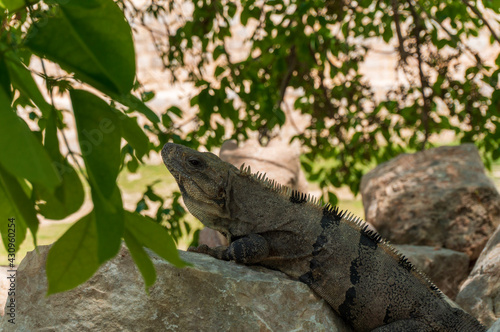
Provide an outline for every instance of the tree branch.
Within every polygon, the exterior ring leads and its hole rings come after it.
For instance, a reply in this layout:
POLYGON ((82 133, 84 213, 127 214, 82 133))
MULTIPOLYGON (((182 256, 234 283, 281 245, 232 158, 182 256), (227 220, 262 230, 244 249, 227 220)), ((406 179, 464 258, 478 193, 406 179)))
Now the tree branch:
POLYGON ((414 7, 410 1, 409 3, 410 8, 415 24, 416 53, 418 63, 419 75, 421 86, 421 91, 424 103, 423 108, 422 116, 421 120, 424 127, 424 140, 422 143, 422 150, 424 150, 428 140, 429 136, 429 115, 431 111, 431 102, 425 91, 429 86, 427 78, 423 70, 423 61, 421 51, 421 47, 422 45, 420 37, 420 32, 422 31, 422 27, 419 14, 416 11, 414 7))
POLYGON ((404 48, 404 37, 403 37, 401 29, 399 12, 398 7, 399 5, 398 0, 392 0, 391 3, 393 10, 394 20, 396 29, 396 33, 398 38, 398 47, 401 59, 405 64, 407 59, 408 55, 404 48))
POLYGON ((458 47, 463 49, 471 54, 476 61, 476 64, 482 69, 484 69, 484 62, 478 54, 468 46, 462 42, 458 36, 454 34, 450 31, 435 17, 418 2, 414 3, 426 14, 428 18, 437 23, 442 30, 454 41, 456 42, 458 47))
POLYGON ((467 0, 462 0, 462 2, 470 8, 478 18, 482 20, 484 24, 490 31, 490 32, 495 40, 499 43, 500 43, 500 37, 499 37, 491 26, 484 17, 480 11, 467 0))
MULTIPOLYGON (((309 46, 309 50, 311 57, 316 65, 319 67, 318 72, 320 86, 325 102, 328 107, 329 111, 329 117, 333 119, 338 120, 339 116, 338 112, 333 112, 336 108, 332 103, 328 94, 328 90, 326 86, 324 84, 325 76, 324 78, 324 73, 320 65, 320 64, 316 58, 314 50, 312 49, 310 45, 309 46)), ((308 75, 310 76, 312 80, 314 80, 313 76, 308 75)), ((328 62, 332 65, 330 61, 327 59, 328 62)))
POLYGON ((285 96, 286 90, 292 77, 292 76, 297 64, 297 59, 295 49, 295 45, 293 45, 290 49, 290 53, 287 60, 288 64, 288 70, 280 85, 280 96, 279 101, 274 105, 275 109, 278 109, 283 101, 285 96))

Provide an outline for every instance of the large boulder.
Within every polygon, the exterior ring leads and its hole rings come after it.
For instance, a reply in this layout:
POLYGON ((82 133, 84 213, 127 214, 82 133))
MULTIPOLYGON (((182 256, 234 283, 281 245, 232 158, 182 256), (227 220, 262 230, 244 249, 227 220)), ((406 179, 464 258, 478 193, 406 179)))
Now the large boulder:
POLYGON ((476 148, 472 143, 459 146, 441 147, 413 154, 404 154, 378 166, 363 177, 361 183, 361 190, 366 220, 375 226, 381 235, 394 243, 422 245, 442 247, 466 253, 473 260, 477 259, 490 235, 500 223, 500 196, 495 186, 485 173, 483 164, 476 148))
POLYGON ((481 254, 467 280, 464 282, 456 299, 457 303, 463 308, 478 318, 484 325, 489 326, 500 319, 500 228, 499 226, 486 245, 481 254))
POLYGON ((0 323, 0 331, 220 331, 353 331, 331 309, 324 301, 316 296, 305 284, 292 280, 280 272, 258 267, 249 267, 215 259, 206 255, 180 251, 181 258, 194 265, 181 269, 176 268, 154 254, 150 253, 158 275, 155 285, 151 287, 149 297, 145 292, 142 278, 127 249, 123 248, 117 256, 103 265, 91 279, 73 290, 46 297, 47 285, 45 264, 49 246, 40 246, 39 253, 29 252, 18 268, 16 302, 16 325, 10 324, 6 314, 0 323))
POLYGON ((460 284, 467 278, 469 269, 469 257, 464 253, 448 249, 439 249, 427 246, 403 245, 395 245, 396 249, 406 256, 418 269, 425 273, 436 286, 451 299, 455 299, 459 289, 460 284))
POLYGON ((487 332, 500 332, 500 319, 498 319, 490 328, 487 332))

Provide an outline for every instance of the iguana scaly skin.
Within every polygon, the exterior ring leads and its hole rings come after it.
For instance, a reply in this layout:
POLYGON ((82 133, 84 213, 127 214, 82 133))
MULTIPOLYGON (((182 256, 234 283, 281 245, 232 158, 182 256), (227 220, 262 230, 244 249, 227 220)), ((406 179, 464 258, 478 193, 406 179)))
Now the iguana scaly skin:
POLYGON ((190 212, 204 224, 225 234, 229 242, 229 247, 218 247, 213 249, 203 246, 193 249, 220 259, 249 264, 256 264, 280 271, 308 285, 358 331, 487 331, 482 325, 467 313, 450 305, 440 291, 405 258, 377 234, 367 229, 366 223, 329 205, 322 206, 312 197, 299 193, 265 178, 262 174, 252 174, 249 167, 239 169, 210 153, 202 153, 177 144, 166 143, 162 151, 163 161, 178 183, 185 203, 190 212))

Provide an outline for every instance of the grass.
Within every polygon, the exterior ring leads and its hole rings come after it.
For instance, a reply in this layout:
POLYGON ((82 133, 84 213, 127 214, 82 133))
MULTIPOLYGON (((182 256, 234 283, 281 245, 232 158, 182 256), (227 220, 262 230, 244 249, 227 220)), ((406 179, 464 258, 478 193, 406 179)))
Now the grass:
MULTIPOLYGON (((72 226, 72 223, 54 223, 40 226, 37 237, 38 245, 45 245, 50 244, 54 242, 68 229, 72 226)), ((35 249, 33 242, 33 238, 30 232, 28 231, 26 238, 20 247, 16 255, 16 259, 15 264, 18 265, 24 257, 26 253, 35 249)), ((7 252, 3 244, 0 248, 0 265, 3 266, 8 265, 7 252)))
POLYGON ((143 193, 146 189, 148 185, 155 183, 155 189, 160 193, 169 193, 176 187, 175 180, 162 164, 160 165, 145 165, 140 167, 136 173, 131 173, 127 171, 120 173, 118 180, 119 187, 124 191, 130 193, 143 193))

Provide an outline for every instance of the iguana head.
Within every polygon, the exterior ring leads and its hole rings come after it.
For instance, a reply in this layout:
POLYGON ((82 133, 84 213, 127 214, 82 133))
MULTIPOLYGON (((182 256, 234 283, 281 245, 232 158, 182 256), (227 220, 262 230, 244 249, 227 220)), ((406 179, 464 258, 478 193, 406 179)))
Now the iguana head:
POLYGON ((164 145, 161 153, 164 163, 175 179, 179 187, 185 203, 189 211, 205 225, 218 230, 225 231, 223 220, 229 219, 228 201, 227 192, 230 186, 230 177, 239 171, 236 167, 219 159, 216 155, 208 152, 199 152, 181 145, 170 143, 164 145))

